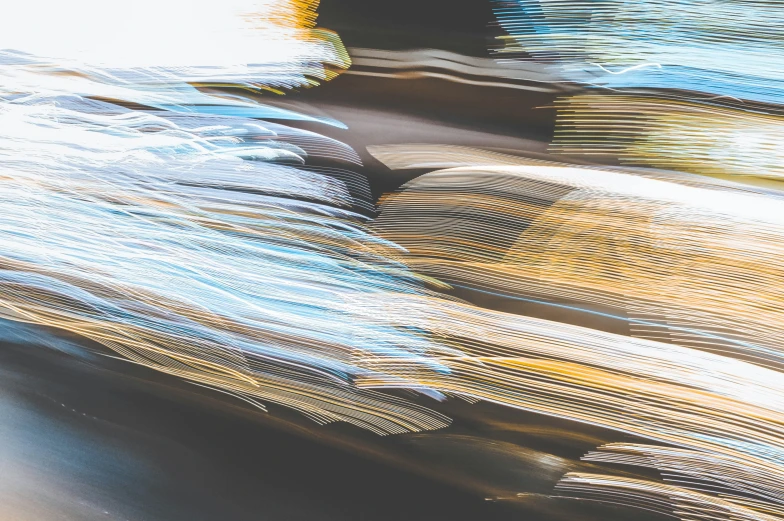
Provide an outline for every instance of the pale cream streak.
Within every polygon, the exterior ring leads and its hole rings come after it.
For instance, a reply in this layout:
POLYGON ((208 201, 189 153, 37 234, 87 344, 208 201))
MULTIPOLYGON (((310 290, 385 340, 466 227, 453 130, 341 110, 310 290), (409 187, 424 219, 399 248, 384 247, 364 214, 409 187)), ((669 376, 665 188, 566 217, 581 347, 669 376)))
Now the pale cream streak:
POLYGON ((317 0, 229 0, 223 3, 200 0, 142 0, 124 8, 107 8, 104 2, 93 0, 38 0, 7 10, 0 19, 0 96, 89 96, 193 113, 195 106, 205 106, 213 113, 267 117, 275 115, 289 119, 318 119, 262 105, 252 98, 208 89, 212 87, 231 87, 253 91, 265 90, 280 94, 291 88, 307 88, 334 77, 351 63, 343 44, 335 33, 315 27, 317 0))
POLYGON ((407 169, 440 169, 473 166, 488 166, 538 164, 549 164, 553 166, 567 166, 562 163, 557 163, 506 154, 464 146, 412 143, 410 144, 378 145, 367 146, 367 150, 370 154, 389 168, 394 170, 407 169))
POLYGON ((626 164, 645 165, 716 176, 755 177, 784 180, 784 120, 781 116, 717 106, 707 103, 699 104, 673 100, 616 95, 579 95, 559 100, 556 105, 558 109, 557 128, 552 149, 561 153, 582 156, 608 155, 616 157, 626 164))
POLYGON ((18 51, 63 66, 71 64, 114 70, 140 68, 167 68, 179 75, 242 72, 258 67, 257 73, 271 68, 295 67, 302 62, 332 61, 337 58, 324 30, 314 30, 318 0, 227 0, 220 2, 205 0, 139 0, 128 6, 109 6, 100 0, 34 0, 5 11, 0 21, 0 50, 18 51))
POLYGON ((784 498, 781 488, 777 483, 778 477, 767 468, 726 455, 696 451, 681 448, 623 443, 615 443, 602 446, 597 450, 587 454, 581 459, 593 462, 603 462, 653 468, 659 471, 665 480, 671 484, 699 490, 721 493, 723 499, 737 504, 760 505, 779 515, 784 514, 784 508, 780 504, 784 498), (765 476, 769 478, 768 483, 754 483, 754 476, 765 476), (779 506, 765 505, 765 501, 779 503, 779 506))
POLYGON ((590 499, 641 508, 691 521, 734 519, 746 521, 775 521, 782 518, 782 511, 749 501, 745 506, 742 502, 730 501, 720 497, 693 491, 685 488, 655 482, 605 475, 581 473, 568 473, 558 486, 557 492, 567 497, 590 499))
MULTIPOLYGON (((584 165, 564 162, 559 156, 550 156, 545 159, 542 155, 521 151, 519 156, 478 148, 465 146, 416 143, 406 144, 378 145, 367 146, 367 150, 375 158, 392 170, 410 169, 443 169, 463 167, 487 167, 521 165, 534 165, 573 168, 577 167, 595 169, 595 165, 588 164, 584 165)), ((710 190, 721 190, 751 193, 776 194, 761 187, 731 180, 707 179, 703 176, 683 172, 630 167, 616 168, 604 166, 603 168, 642 177, 710 190)))
POLYGON ((784 359, 782 348, 784 257, 784 214, 781 210, 782 199, 772 194, 687 186, 629 174, 594 169, 539 166, 501 166, 452 169, 424 175, 385 199, 375 227, 383 236, 400 244, 411 253, 405 261, 417 270, 451 281, 514 295, 566 299, 578 303, 600 304, 642 320, 656 322, 659 326, 641 325, 640 335, 668 335, 672 342, 744 354, 763 364, 780 364, 784 359))

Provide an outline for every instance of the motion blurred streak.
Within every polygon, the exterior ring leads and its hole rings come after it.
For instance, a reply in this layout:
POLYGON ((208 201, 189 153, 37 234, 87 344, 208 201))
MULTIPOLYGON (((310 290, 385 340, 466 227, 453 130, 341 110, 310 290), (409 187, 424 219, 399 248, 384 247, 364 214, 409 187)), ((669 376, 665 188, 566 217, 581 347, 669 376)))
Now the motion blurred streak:
MULTIPOLYGON (((686 467, 695 461, 707 461, 711 471, 699 474, 706 483, 723 485, 723 494, 731 493, 741 499, 751 491, 757 495, 749 509, 781 513, 784 499, 775 493, 784 477, 784 409, 780 373, 731 358, 684 347, 641 339, 635 339, 556 322, 479 309, 465 304, 422 300, 417 309, 408 304, 407 310, 413 321, 437 310, 440 314, 419 327, 429 327, 436 335, 459 343, 465 355, 440 360, 451 368, 446 374, 415 374, 404 368, 396 369, 394 360, 378 359, 376 375, 403 373, 406 378, 453 395, 464 395, 504 405, 609 428, 682 448, 682 450, 658 448, 672 455, 671 467, 686 467), (750 469, 740 474, 738 468, 750 469)), ((412 385, 370 377, 360 379, 360 385, 376 388, 412 385)), ((395 309, 387 303, 366 302, 368 313, 391 313, 395 309)), ((704 506, 715 500, 716 496, 695 494, 704 506)), ((652 463, 653 468, 667 469, 664 465, 652 463)), ((691 494, 688 483, 682 493, 691 494)), ((737 507, 744 512, 748 504, 737 507)))
POLYGON ((711 519, 735 519, 753 521, 774 521, 781 518, 784 513, 780 507, 766 503, 716 496, 658 482, 626 478, 616 476, 579 473, 569 473, 559 484, 557 490, 566 497, 599 501, 638 508, 678 518, 685 521, 711 519))
POLYGON ((291 406, 319 423, 345 420, 381 434, 444 427, 446 417, 395 397, 353 387, 350 381, 363 370, 353 362, 357 351, 369 350, 437 370, 446 370, 425 353, 438 347, 420 333, 380 317, 359 321, 352 308, 353 294, 425 293, 424 280, 390 259, 395 246, 366 232, 359 209, 371 209, 366 180, 351 170, 360 160, 351 148, 323 136, 249 118, 262 115, 298 119, 306 117, 266 107, 246 97, 196 89, 195 82, 256 88, 290 88, 312 84, 311 77, 329 79, 328 66, 345 67, 349 62, 339 41, 313 28, 315 2, 192 2, 143 2, 134 13, 152 26, 177 32, 184 40, 162 51, 126 33, 136 31, 136 18, 123 18, 91 1, 53 5, 41 15, 41 24, 52 24, 51 41, 11 29, 28 26, 39 13, 28 4, 3 21, 0 99, 0 209, 0 304, 4 318, 66 329, 103 344, 130 360, 231 394, 263 408, 262 400, 291 406), (105 46, 80 46, 81 38, 108 38, 106 31, 113 31, 105 46), (61 47, 55 35, 75 31, 77 35, 61 47))
POLYGON ((374 145, 367 147, 369 153, 375 158, 392 170, 419 169, 441 169, 472 166, 538 164, 547 164, 556 165, 560 163, 539 159, 533 159, 469 147, 454 145, 441 145, 412 143, 393 145, 374 145))
POLYGON ((68 329, 105 344, 132 360, 255 400, 263 398, 296 407, 320 421, 347 419, 381 432, 444 426, 444 418, 393 398, 350 389, 348 376, 359 370, 351 361, 353 351, 369 349, 392 356, 420 358, 432 345, 415 332, 408 332, 382 318, 357 322, 351 304, 354 293, 424 292, 417 278, 388 259, 392 245, 371 236, 361 227, 362 218, 350 210, 352 200, 342 181, 289 164, 271 164, 267 160, 300 158, 295 148, 253 139, 270 133, 260 122, 238 118, 190 116, 178 124, 163 113, 136 113, 100 102, 60 98, 43 103, 7 102, 0 113, 7 132, 0 147, 3 160, 3 204, 2 301, 7 317, 68 329))
MULTIPOLYGON (((725 500, 744 506, 755 504, 763 508, 766 501, 780 502, 781 498, 780 488, 773 482, 755 484, 751 477, 756 474, 773 476, 764 466, 748 464, 731 457, 679 448, 625 443, 611 443, 585 455, 582 459, 586 461, 654 468, 658 470, 666 482, 697 490, 721 493, 725 500)), ((769 509, 779 514, 784 514, 784 509, 768 505, 769 509)))
POLYGON ((558 100, 558 124, 552 149, 557 152, 579 156, 596 156, 607 155, 626 164, 643 165, 723 177, 758 177, 780 181, 784 180, 784 170, 781 165, 784 158, 784 142, 781 137, 784 129, 784 119, 780 115, 702 103, 691 103, 662 98, 584 94, 558 100))
POLYGON ((558 306, 629 320, 633 335, 721 352, 779 369, 784 361, 781 340, 781 260, 784 226, 779 210, 782 194, 768 190, 732 189, 733 184, 690 178, 692 185, 616 171, 583 168, 524 165, 458 168, 426 174, 383 200, 381 213, 373 226, 384 237, 403 246, 409 254, 405 261, 414 269, 455 284, 519 298, 539 300, 558 306))
POLYGON ((4 92, 26 95, 75 95, 114 100, 174 111, 287 119, 318 120, 306 115, 260 104, 248 96, 210 90, 215 87, 229 87, 257 92, 266 91, 280 94, 292 88, 305 88, 332 78, 350 65, 350 60, 337 34, 315 27, 316 0, 232 0, 221 2, 175 0, 135 2, 132 9, 109 9, 99 0, 74 0, 69 2, 47 1, 21 4, 6 12, 0 21, 0 75, 4 92), (166 35, 166 46, 151 35, 166 35))
POLYGON ((534 63, 518 64, 504 64, 490 58, 481 58, 463 55, 438 49, 423 49, 399 51, 357 48, 349 48, 353 66, 345 74, 407 79, 416 78, 439 78, 447 81, 487 87, 495 87, 542 92, 559 92, 567 89, 566 82, 556 77, 542 65, 534 63))
POLYGON ((672 89, 774 104, 784 103, 784 41, 781 37, 782 11, 777 3, 760 0, 638 0, 497 0, 495 10, 498 21, 508 34, 499 38, 502 45, 497 51, 500 58, 525 56, 554 65, 558 73, 574 81, 615 89, 632 88, 672 89))
MULTIPOLYGON (((555 74, 596 89, 557 100, 556 132, 551 151, 591 161, 670 169, 674 172, 613 167, 611 176, 589 168, 560 173, 556 167, 517 166, 483 154, 488 162, 484 167, 463 153, 464 168, 438 173, 439 179, 413 181, 408 189, 389 198, 391 215, 386 236, 408 248, 416 256, 412 267, 464 286, 561 309, 628 322, 630 335, 717 353, 775 370, 766 381, 782 380, 782 263, 782 192, 736 185, 683 172, 738 180, 758 186, 781 188, 781 106, 784 101, 780 5, 757 0, 641 0, 498 0, 495 9, 499 24, 507 31, 496 54, 502 61, 531 60, 549 65, 555 74), (407 208, 418 216, 418 226, 400 219, 407 208), (552 185, 570 189, 559 193, 552 185)), ((747 461, 739 453, 782 442, 780 433, 749 430, 728 444, 729 452, 663 439, 670 447, 615 442, 588 453, 583 460, 606 465, 606 474, 569 472, 556 487, 555 495, 632 507, 691 521, 736 519, 770 521, 784 517, 780 449, 762 449, 763 460, 747 461), (616 475, 619 465, 658 471, 661 480, 616 475)), ((579 411, 641 393, 667 409, 670 420, 683 421, 691 409, 687 403, 653 399, 635 380, 605 388, 612 379, 594 372, 596 365, 555 369, 548 361, 546 369, 599 392, 570 404, 579 411)), ((736 427, 759 418, 745 407, 730 413, 707 397, 697 401, 736 427)), ((421 150, 382 151, 399 167, 434 153, 421 150)), ((711 443, 723 437, 706 417, 699 439, 711 443)), ((630 417, 649 418, 650 408, 629 403, 623 409, 630 417)))
POLYGON ((526 59, 550 65, 553 74, 586 85, 606 88, 557 100, 557 133, 551 150, 604 162, 643 165, 722 177, 739 176, 746 182, 768 184, 755 178, 781 180, 781 106, 784 102, 784 78, 779 60, 784 43, 781 37, 781 9, 769 2, 753 0, 701 0, 693 3, 676 0, 595 0, 498 0, 495 9, 498 21, 508 34, 500 38, 503 44, 497 51, 500 60, 526 64, 526 59))
MULTIPOLYGON (((276 27, 255 27, 269 41, 290 39, 306 56, 284 54, 256 76, 249 70, 267 62, 254 58, 243 65, 219 63, 218 71, 187 60, 102 62, 106 56, 83 56, 59 70, 57 56, 6 51, 0 107, 0 303, 2 318, 64 329, 98 342, 131 361, 234 396, 261 408, 266 401, 290 407, 319 423, 345 421, 379 434, 436 429, 449 425, 448 417, 389 391, 412 391, 440 400, 450 396, 485 401, 632 434, 663 446, 604 446, 597 452, 627 455, 622 463, 666 471, 693 464, 713 491, 616 476, 566 474, 559 493, 578 480, 590 495, 609 482, 615 490, 641 488, 656 501, 701 511, 704 518, 782 519, 782 498, 774 492, 784 478, 784 385, 781 378, 782 194, 691 177, 548 165, 463 149, 446 151, 448 161, 470 166, 425 175, 383 200, 380 219, 367 225, 368 191, 354 171, 358 156, 340 142, 251 118, 263 116, 308 118, 259 105, 249 97, 210 89, 229 85, 270 90, 308 86, 311 78, 330 79, 325 63, 344 67, 336 40, 312 37, 312 3, 273 3, 264 16, 276 27), (567 306, 608 309, 634 326, 632 337, 480 308, 448 295, 449 283, 567 306)), ((421 148, 407 157, 406 149, 375 151, 400 165, 425 165, 444 150, 421 148)), ((240 27, 257 10, 242 8, 240 27)), ((555 460, 550 472, 564 472, 566 462, 555 460)), ((585 459, 604 463, 612 457, 592 454, 585 459)), ((547 456, 531 450, 528 461, 547 456)))
MULTIPOLYGON (((566 474, 555 494, 615 502, 614 493, 627 499, 623 504, 645 509, 648 501, 660 501, 662 507, 653 510, 685 519, 708 518, 781 519, 784 500, 778 492, 784 475, 784 436, 779 383, 782 364, 781 323, 782 236, 781 193, 688 175, 561 166, 464 148, 398 145, 373 149, 374 155, 399 168, 442 160, 472 165, 424 174, 385 198, 373 229, 406 248, 405 262, 416 270, 461 286, 588 313, 613 312, 618 320, 629 321, 632 338, 556 322, 479 309, 455 302, 440 305, 443 315, 429 327, 440 337, 451 339, 466 355, 450 360, 450 371, 433 379, 423 375, 410 376, 443 392, 470 397, 623 431, 670 446, 611 445, 584 458, 593 462, 630 464, 659 470, 669 483, 647 482, 625 476, 566 474), (630 454, 626 459, 606 453, 630 454)), ((364 385, 381 386, 398 384, 362 379, 364 385)))
MULTIPOLYGON (((369 153, 376 159, 392 170, 443 169, 463 167, 486 167, 522 165, 531 165, 595 169, 595 164, 563 163, 563 156, 539 154, 521 151, 521 155, 513 155, 492 150, 464 146, 411 143, 391 145, 375 145, 367 147, 369 153)), ((602 166, 605 170, 616 171, 641 177, 705 189, 767 195, 780 198, 780 191, 762 186, 757 182, 748 184, 735 182, 732 177, 726 180, 715 177, 707 183, 705 176, 676 171, 626 166, 620 167, 602 166)), ((573 161, 578 161, 573 157, 569 157, 573 161)))

